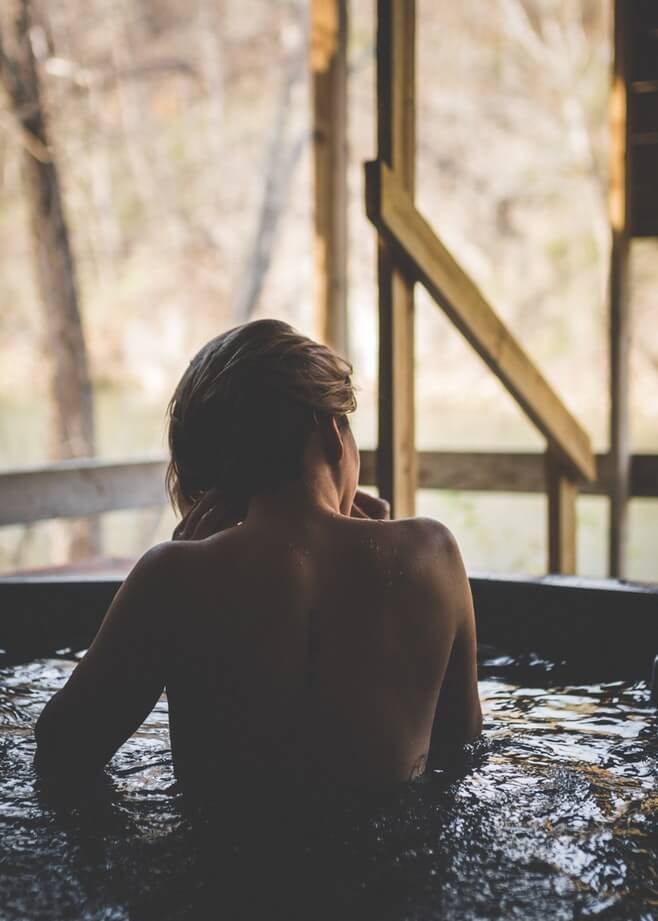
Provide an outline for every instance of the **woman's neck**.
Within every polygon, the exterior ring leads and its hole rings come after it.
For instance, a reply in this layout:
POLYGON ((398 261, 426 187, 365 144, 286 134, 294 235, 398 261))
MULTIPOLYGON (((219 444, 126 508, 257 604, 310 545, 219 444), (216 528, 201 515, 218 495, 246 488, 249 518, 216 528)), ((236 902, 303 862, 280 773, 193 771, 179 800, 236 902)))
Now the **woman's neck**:
POLYGON ((331 475, 319 473, 312 477, 302 477, 298 479, 287 481, 276 488, 251 497, 248 504, 247 521, 256 523, 263 520, 289 521, 338 515, 346 513, 341 508, 341 495, 331 475))

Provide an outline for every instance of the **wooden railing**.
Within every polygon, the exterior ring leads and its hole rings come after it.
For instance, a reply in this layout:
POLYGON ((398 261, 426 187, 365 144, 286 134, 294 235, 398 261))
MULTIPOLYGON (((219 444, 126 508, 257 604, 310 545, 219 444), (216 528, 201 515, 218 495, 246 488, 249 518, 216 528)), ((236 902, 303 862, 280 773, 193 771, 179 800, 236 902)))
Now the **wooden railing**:
MULTIPOLYGON (((639 15, 640 6, 615 0, 615 77, 611 105, 611 221, 613 232, 611 271, 611 453, 594 457, 586 434, 415 207, 415 0, 377 0, 377 162, 368 167, 367 210, 378 231, 379 308, 380 320, 379 444, 377 451, 362 451, 362 482, 375 485, 392 501, 397 515, 413 514, 416 488, 516 492, 547 492, 549 509, 549 569, 560 572, 575 569, 576 501, 578 490, 611 498, 610 575, 622 575, 627 497, 658 497, 658 456, 628 454, 628 389, 629 317, 626 277, 630 236, 657 233, 658 208, 652 208, 654 223, 646 224, 647 190, 655 197, 653 173, 636 172, 635 208, 627 208, 629 143, 654 127, 655 106, 633 105, 635 91, 652 104, 658 83, 628 68, 628 61, 650 59, 625 52, 629 30, 625 17, 639 15), (546 437, 547 453, 416 452, 414 429, 414 286, 420 281, 546 437)), ((311 50, 319 336, 342 350, 346 340, 345 301, 347 0, 311 0, 311 50)), ((156 459, 118 463, 86 460, 0 474, 0 525, 27 523, 58 517, 93 515, 107 511, 163 505, 164 460, 156 459)))
POLYGON ((519 343, 418 211, 393 172, 385 164, 376 161, 366 165, 366 191, 368 216, 382 234, 386 234, 397 247, 406 264, 406 271, 413 279, 421 282, 457 328, 504 386, 547 440, 551 450, 573 477, 592 481, 596 475, 594 458, 588 435, 566 408, 519 343))
MULTIPOLYGON (((377 0, 377 168, 380 187, 383 168, 393 173, 392 195, 385 197, 384 206, 399 203, 414 216, 390 233, 397 211, 384 222, 378 209, 371 210, 378 226, 379 328, 379 382, 378 487, 391 500, 397 515, 413 515, 416 489, 421 477, 414 445, 414 282, 422 275, 418 249, 419 240, 405 250, 399 245, 406 234, 420 230, 414 206, 415 166, 415 45, 416 13, 414 0, 377 0)), ((658 58, 655 54, 657 14, 653 5, 614 0, 614 67, 610 105, 610 165, 609 174, 611 238, 609 298, 610 416, 610 449, 605 461, 610 515, 608 539, 609 575, 624 577, 628 526, 628 499, 632 496, 630 438, 629 380, 630 376, 630 250, 633 236, 658 235, 658 133, 658 58)), ((317 305, 320 338, 340 348, 345 327, 346 223, 346 147, 347 26, 349 0, 311 0, 314 150, 317 305)), ((581 438, 582 428, 562 409, 537 416, 535 398, 528 400, 526 391, 533 388, 533 371, 527 380, 518 372, 509 379, 519 400, 544 433, 548 444, 542 482, 549 498, 549 569, 570 570, 575 568, 576 500, 578 488, 588 491, 587 477, 591 475, 591 453, 581 438), (557 422, 558 429, 542 427, 543 421, 557 422)), ((444 309, 461 313, 454 320, 466 335, 482 295, 476 290, 464 328, 461 296, 445 297, 451 282, 465 290, 468 303, 470 281, 457 265, 457 276, 450 275, 455 260, 435 245, 428 255, 449 273, 433 291, 444 309)), ((509 371, 519 353, 499 355, 495 336, 496 316, 487 326, 494 337, 483 357, 509 371)), ((487 337, 478 335, 474 347, 487 346, 487 337)), ((548 394, 542 378, 539 390, 548 394)))
POLYGON ((380 334, 380 418, 378 468, 380 492, 391 500, 395 515, 413 515, 417 482, 414 424, 414 283, 420 282, 501 382, 547 440, 545 488, 548 494, 549 572, 576 572, 576 502, 579 482, 592 482, 596 476, 595 460, 588 436, 478 289, 417 210, 414 203, 415 144, 415 1, 378 0, 377 69, 377 114, 378 160, 366 165, 366 210, 378 233, 379 255, 378 267, 380 334))
POLYGON ((49 519, 91 516, 111 511, 133 509, 165 505, 166 499, 164 484, 165 462, 162 458, 148 458, 135 461, 106 462, 95 459, 78 459, 43 466, 0 472, 0 525, 26 524, 49 519))
MULTIPOLYGON (((0 526, 27 524, 50 519, 89 516, 111 511, 163 506, 166 502, 164 483, 165 461, 162 457, 118 462, 104 462, 96 460, 81 460, 0 473, 0 526)), ((418 488, 458 491, 540 493, 545 491, 544 456, 535 452, 446 452, 424 451, 416 455, 418 488)), ((658 455, 640 454, 631 458, 630 496, 638 498, 658 498, 658 455)), ((583 485, 582 493, 608 496, 614 469, 609 455, 596 455, 597 478, 583 485)), ((361 450, 361 483, 373 487, 377 481, 377 451, 361 450)))

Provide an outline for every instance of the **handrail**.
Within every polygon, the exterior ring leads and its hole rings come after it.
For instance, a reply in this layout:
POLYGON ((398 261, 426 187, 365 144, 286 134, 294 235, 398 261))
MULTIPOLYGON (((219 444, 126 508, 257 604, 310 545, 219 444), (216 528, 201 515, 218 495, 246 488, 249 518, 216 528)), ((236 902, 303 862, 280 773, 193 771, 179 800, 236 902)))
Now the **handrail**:
POLYGON ((421 282, 547 440, 549 444, 573 475, 591 482, 596 476, 596 466, 589 436, 568 410, 519 343, 419 212, 397 176, 381 161, 366 163, 366 197, 368 217, 401 251, 412 277, 421 282))
POLYGON ((165 461, 161 457, 127 461, 114 462, 95 459, 74 459, 37 467, 10 470, 0 473, 0 526, 58 518, 88 516, 121 509, 132 509, 163 505, 166 501, 164 483, 165 461))
MULTIPOLYGON (((166 503, 164 484, 165 458, 153 458, 109 462, 92 459, 81 459, 36 467, 0 472, 0 526, 28 524, 53 518, 81 517, 111 511, 161 506, 166 503)), ((544 456, 538 452, 444 451, 418 451, 417 456, 419 488, 487 492, 540 493, 545 491, 544 456)), ((630 496, 658 499, 658 454, 636 454, 631 457, 630 496)), ((598 477, 582 487, 583 494, 608 495, 613 471, 609 454, 597 454, 596 459, 598 477)), ((376 451, 361 450, 361 483, 369 486, 376 482, 376 451)))

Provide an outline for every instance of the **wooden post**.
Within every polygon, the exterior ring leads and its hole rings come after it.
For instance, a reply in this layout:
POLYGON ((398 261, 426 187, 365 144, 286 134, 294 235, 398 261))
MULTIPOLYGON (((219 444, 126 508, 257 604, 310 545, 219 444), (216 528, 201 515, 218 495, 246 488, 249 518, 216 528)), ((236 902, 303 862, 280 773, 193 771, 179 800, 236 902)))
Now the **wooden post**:
POLYGON ((565 407, 558 396, 476 286, 452 256, 419 212, 393 171, 379 160, 366 164, 366 212, 384 238, 394 242, 396 259, 402 260, 408 277, 420 281, 433 298, 546 438, 554 453, 562 459, 573 478, 595 480, 596 464, 587 433, 565 407))
MULTIPOLYGON (((379 425, 377 471, 379 493, 391 502, 393 514, 398 517, 412 516, 415 511, 416 470, 414 368, 414 319, 413 282, 403 273, 391 244, 378 236, 379 331, 379 425)), ((413 199, 415 181, 415 0, 377 0, 377 127, 378 157, 392 169, 413 199)))
POLYGON ((315 274, 317 333, 320 340, 327 343, 344 356, 348 353, 347 294, 347 37, 348 31, 347 0, 312 0, 310 53, 312 96, 314 182, 315 274))
POLYGON ((546 480, 548 503, 548 571, 552 573, 571 574, 576 572, 576 545, 577 531, 576 504, 578 489, 572 477, 567 476, 563 465, 550 449, 546 453, 546 480))
POLYGON ((614 0, 614 58, 613 81, 610 99, 610 137, 609 208, 612 240, 611 245, 609 285, 610 430, 610 450, 612 469, 610 497, 609 560, 609 575, 620 578, 624 576, 627 538, 627 515, 630 473, 629 418, 629 355, 630 351, 629 264, 630 239, 629 230, 629 136, 628 33, 628 5, 625 0, 614 0))

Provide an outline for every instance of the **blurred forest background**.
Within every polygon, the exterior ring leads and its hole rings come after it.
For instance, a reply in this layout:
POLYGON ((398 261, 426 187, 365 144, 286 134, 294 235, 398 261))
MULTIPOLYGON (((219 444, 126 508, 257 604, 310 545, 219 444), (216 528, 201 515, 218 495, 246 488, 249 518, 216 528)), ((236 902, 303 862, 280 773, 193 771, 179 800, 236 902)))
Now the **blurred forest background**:
MULTIPOLYGON (((78 453, 85 438, 100 458, 124 458, 162 455, 164 407, 188 359, 207 339, 233 324, 261 316, 278 316, 314 335, 307 4, 302 0, 40 0, 29 35, 41 82, 51 151, 59 172, 77 279, 92 400, 86 410, 94 422, 77 446, 58 427, 49 364, 58 343, 34 270, 29 212, 20 163, 27 139, 13 116, 10 94, 0 88, 0 468, 16 468, 78 453)), ((418 1, 418 205, 487 295, 591 434, 597 450, 607 450, 607 282, 609 239, 607 216, 607 103, 611 62, 611 3, 596 0, 418 1)), ((542 442, 493 377, 421 290, 417 293, 418 448, 542 450, 542 442)), ((374 0, 351 0, 349 58, 349 299, 350 349, 361 401, 353 423, 362 448, 376 445, 377 333, 374 234, 364 216, 362 162, 375 156, 374 0)), ((545 567, 545 497, 537 496, 420 491, 419 513, 440 516, 457 535, 471 570, 541 572, 545 567)), ((658 240, 633 243, 632 450, 658 452, 658 240)), ((71 550, 67 524, 51 522, 0 529, 0 570, 61 563, 71 550)), ((169 533, 174 519, 166 509, 105 514, 100 523, 103 553, 132 558, 169 533)), ((658 581, 658 501, 631 502, 629 576, 658 581)), ((603 497, 579 499, 579 572, 589 575, 605 573, 607 502, 603 497)))

